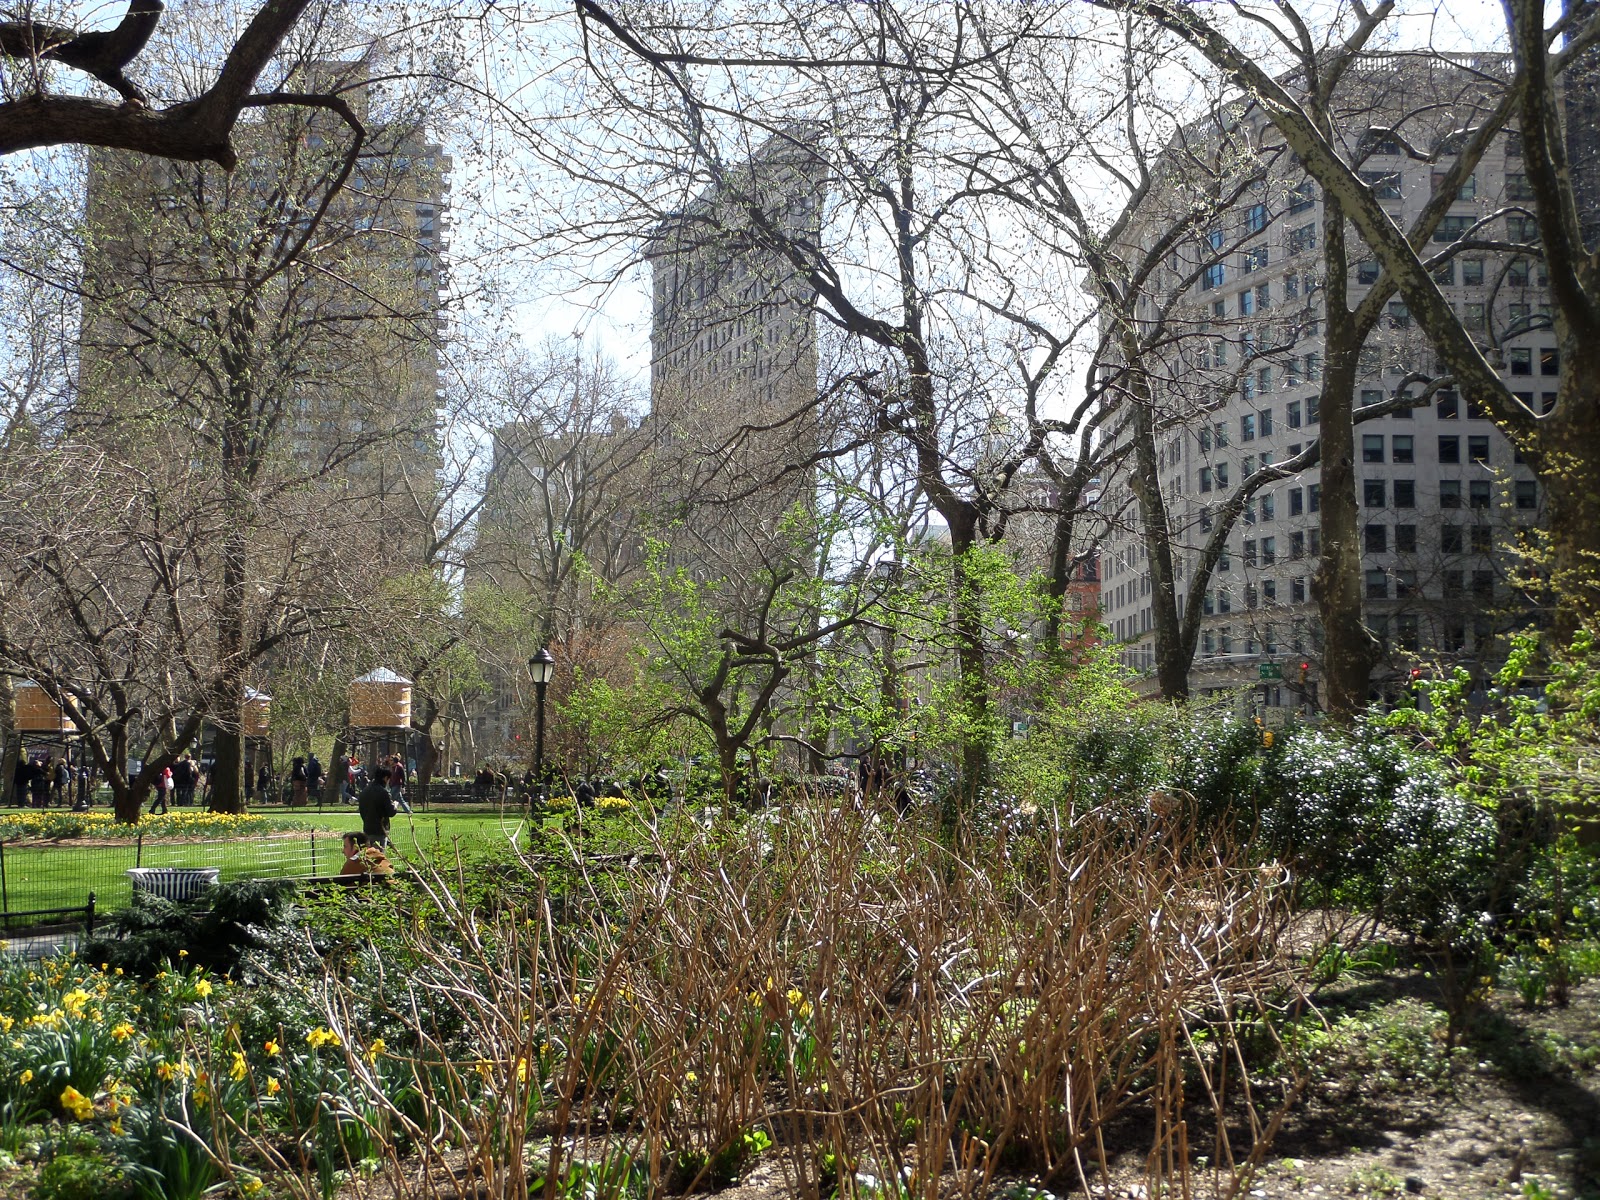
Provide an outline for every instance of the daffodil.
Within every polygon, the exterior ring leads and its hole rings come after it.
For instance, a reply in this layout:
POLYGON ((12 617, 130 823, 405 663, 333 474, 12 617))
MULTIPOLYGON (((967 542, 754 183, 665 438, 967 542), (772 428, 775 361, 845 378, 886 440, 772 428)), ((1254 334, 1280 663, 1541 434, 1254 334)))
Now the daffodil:
POLYGON ((330 1029, 320 1027, 309 1032, 306 1038, 307 1043, 314 1049, 319 1049, 329 1046, 337 1047, 342 1044, 339 1036, 330 1029))
POLYGON ((242 1081, 248 1073, 247 1063, 242 1053, 235 1051, 232 1055, 232 1060, 229 1071, 230 1077, 235 1081, 242 1081))
POLYGON ((127 1022, 120 1022, 112 1027, 111 1034, 117 1040, 125 1040, 133 1035, 135 1031, 134 1026, 127 1022))
POLYGON ((34 1077, 34 1072, 30 1069, 24 1069, 18 1077, 18 1086, 25 1086, 31 1082, 34 1077))
POLYGON ((269 1039, 264 1043, 264 1051, 270 1057, 275 1057, 279 1055, 281 1051, 280 1045, 275 1040, 269 1039))
POLYGON ((270 1096, 275 1095, 281 1090, 281 1086, 279 1082, 276 1078, 269 1078, 266 1087, 267 1094, 270 1096))
POLYGON ((384 1055, 386 1048, 386 1044, 383 1038, 379 1037, 373 1040, 369 1045, 365 1058, 369 1064, 375 1063, 378 1058, 384 1055))
POLYGON ((213 990, 212 986, 208 981, 201 979, 195 983, 195 993, 201 998, 206 998, 210 996, 213 990))
POLYGON ((59 1098, 61 1106, 75 1118, 79 1121, 86 1121, 93 1117, 93 1103, 73 1086, 69 1085, 62 1092, 59 1098))

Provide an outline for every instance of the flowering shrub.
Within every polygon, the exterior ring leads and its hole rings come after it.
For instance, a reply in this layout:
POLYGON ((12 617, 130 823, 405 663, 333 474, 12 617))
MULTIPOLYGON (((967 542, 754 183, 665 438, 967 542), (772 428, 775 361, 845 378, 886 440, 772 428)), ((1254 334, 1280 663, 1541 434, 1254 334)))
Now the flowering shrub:
POLYGON ((179 810, 142 818, 138 825, 119 823, 110 812, 71 812, 55 810, 29 810, 0 817, 0 841, 35 839, 60 840, 78 838, 111 839, 179 839, 224 836, 246 836, 286 830, 306 829, 303 822, 259 815, 215 813, 201 810, 179 810))
POLYGON ((632 811, 633 806, 629 800, 621 796, 603 796, 597 800, 595 806, 598 812, 605 815, 615 815, 632 811))

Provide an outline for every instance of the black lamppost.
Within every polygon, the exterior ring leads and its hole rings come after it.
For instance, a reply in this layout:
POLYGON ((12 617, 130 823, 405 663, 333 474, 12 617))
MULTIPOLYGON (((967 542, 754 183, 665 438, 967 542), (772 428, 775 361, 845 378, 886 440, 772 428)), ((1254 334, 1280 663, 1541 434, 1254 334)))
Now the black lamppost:
POLYGON ((536 717, 534 773, 539 798, 541 802, 547 799, 543 768, 544 728, 546 689, 554 674, 555 660, 547 647, 541 647, 527 663, 536 691, 536 717))

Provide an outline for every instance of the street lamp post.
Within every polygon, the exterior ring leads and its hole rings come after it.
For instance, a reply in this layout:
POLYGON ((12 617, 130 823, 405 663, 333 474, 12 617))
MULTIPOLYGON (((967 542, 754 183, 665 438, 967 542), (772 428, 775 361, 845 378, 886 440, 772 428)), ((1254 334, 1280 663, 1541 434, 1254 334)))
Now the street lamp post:
POLYGON ((546 689, 554 674, 555 660, 547 647, 541 647, 528 662, 529 671, 536 690, 536 716, 534 773, 540 801, 548 800, 543 770, 543 757, 546 689))

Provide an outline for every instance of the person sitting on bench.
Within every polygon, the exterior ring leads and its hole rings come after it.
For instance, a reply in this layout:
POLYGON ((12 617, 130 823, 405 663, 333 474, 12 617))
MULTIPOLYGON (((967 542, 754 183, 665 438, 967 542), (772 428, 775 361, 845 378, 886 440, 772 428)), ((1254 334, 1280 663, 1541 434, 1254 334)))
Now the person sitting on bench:
POLYGON ((339 872, 339 876, 356 875, 380 875, 385 876, 394 874, 394 868, 381 849, 371 841, 365 833, 357 831, 344 833, 343 846, 346 861, 339 872))

